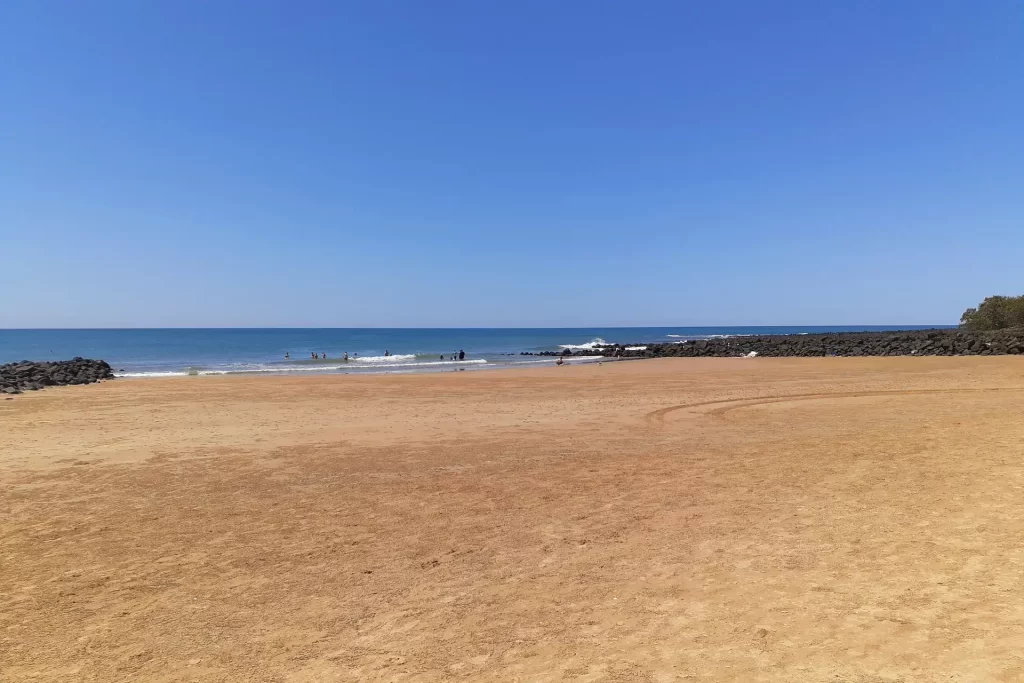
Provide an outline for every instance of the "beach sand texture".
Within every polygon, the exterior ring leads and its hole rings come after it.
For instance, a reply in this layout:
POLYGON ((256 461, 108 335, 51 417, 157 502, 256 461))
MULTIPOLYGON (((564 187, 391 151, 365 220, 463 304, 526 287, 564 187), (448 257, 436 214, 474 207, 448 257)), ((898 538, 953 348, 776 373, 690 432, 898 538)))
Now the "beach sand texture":
POLYGON ((1024 358, 673 359, 525 370, 369 377, 183 378, 48 389, 0 402, 0 679, 4 681, 775 681, 869 683, 896 681, 1022 681, 1024 671, 1024 358))

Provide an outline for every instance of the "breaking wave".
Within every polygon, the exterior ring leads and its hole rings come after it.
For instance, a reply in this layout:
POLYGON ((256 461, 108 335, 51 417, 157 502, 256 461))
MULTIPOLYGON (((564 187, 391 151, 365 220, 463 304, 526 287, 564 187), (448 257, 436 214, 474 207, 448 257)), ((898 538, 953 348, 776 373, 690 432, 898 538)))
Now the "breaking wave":
POLYGON ((414 354, 394 354, 385 356, 384 355, 376 356, 363 356, 351 359, 352 362, 363 363, 398 363, 406 361, 414 360, 418 357, 414 354))
POLYGON ((565 344, 559 345, 559 348, 574 350, 585 350, 594 349, 598 347, 608 345, 608 342, 600 338, 596 338, 591 341, 583 344, 574 345, 572 344, 565 344))

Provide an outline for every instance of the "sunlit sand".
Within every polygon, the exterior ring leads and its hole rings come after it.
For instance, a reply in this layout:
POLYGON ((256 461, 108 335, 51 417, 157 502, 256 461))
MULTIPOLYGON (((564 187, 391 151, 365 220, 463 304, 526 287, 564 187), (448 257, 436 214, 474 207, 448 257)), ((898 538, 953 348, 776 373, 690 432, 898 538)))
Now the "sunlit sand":
POLYGON ((1005 358, 685 359, 420 376, 131 379, 46 390, 0 402, 0 678, 4 681, 476 681, 1024 681, 1024 412, 1024 359, 1005 358))

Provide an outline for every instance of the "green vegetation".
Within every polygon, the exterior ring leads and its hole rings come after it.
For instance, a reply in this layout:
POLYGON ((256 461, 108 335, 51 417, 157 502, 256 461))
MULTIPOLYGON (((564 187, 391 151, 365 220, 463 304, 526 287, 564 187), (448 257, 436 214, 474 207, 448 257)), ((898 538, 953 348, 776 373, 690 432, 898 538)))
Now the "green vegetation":
POLYGON ((999 296, 992 296, 987 298, 976 308, 969 308, 963 314, 960 321, 960 325, 967 330, 978 331, 996 330, 1005 328, 1024 327, 1024 295, 1015 297, 999 296))

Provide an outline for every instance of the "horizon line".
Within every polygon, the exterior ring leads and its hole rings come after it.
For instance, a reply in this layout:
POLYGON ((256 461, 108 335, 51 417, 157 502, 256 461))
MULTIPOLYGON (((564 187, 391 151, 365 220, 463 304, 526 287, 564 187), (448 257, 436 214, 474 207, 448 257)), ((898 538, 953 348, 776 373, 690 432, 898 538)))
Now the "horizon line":
POLYGON ((849 323, 843 324, 817 323, 815 324, 796 324, 746 325, 740 324, 718 325, 707 324, 699 325, 634 325, 542 326, 469 326, 465 327, 451 326, 434 327, 428 326, 387 327, 381 326, 328 327, 316 326, 229 326, 225 327, 203 326, 131 327, 0 327, 0 332, 29 331, 120 331, 143 330, 386 330, 519 330, 538 329, 579 330, 592 329, 631 329, 654 328, 676 329, 695 328, 764 328, 787 327, 896 327, 901 325, 914 328, 940 328, 959 327, 959 323, 933 323, 923 324, 901 323, 849 323))

